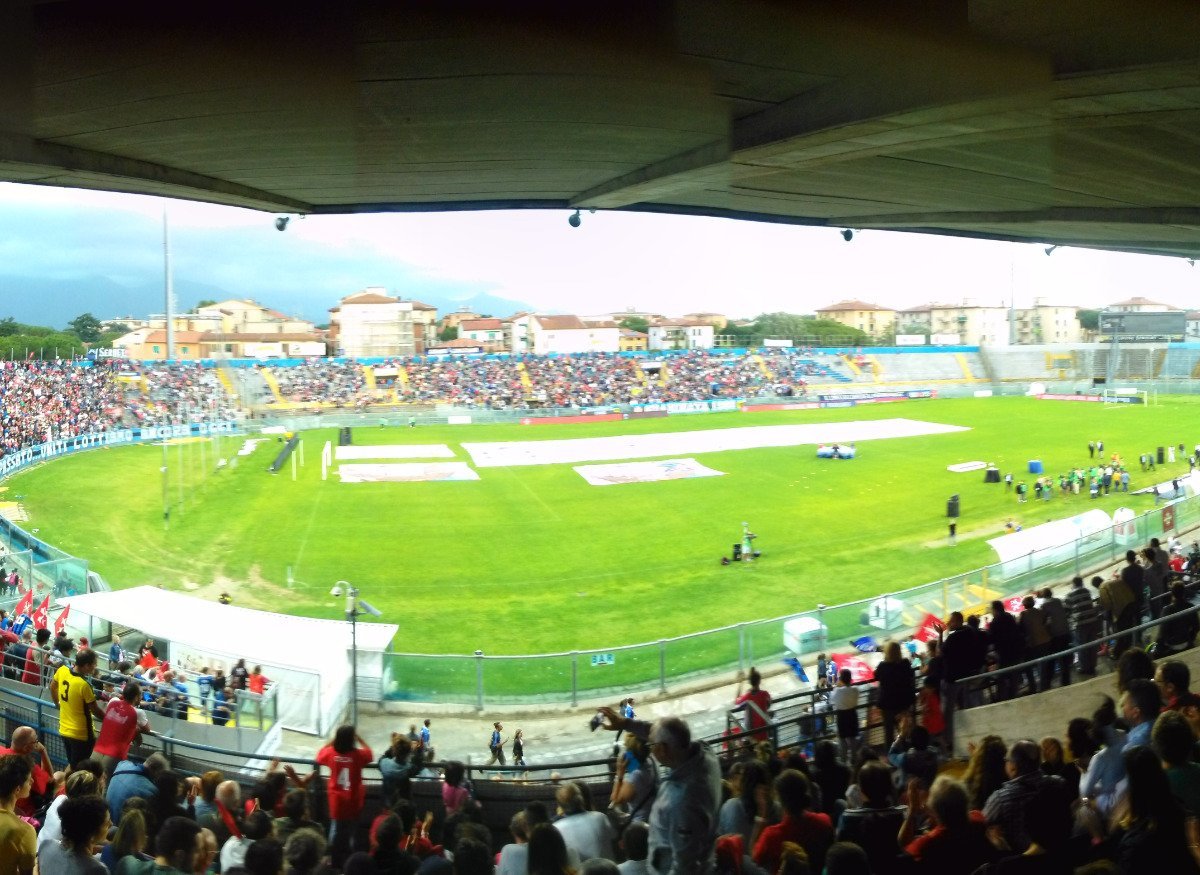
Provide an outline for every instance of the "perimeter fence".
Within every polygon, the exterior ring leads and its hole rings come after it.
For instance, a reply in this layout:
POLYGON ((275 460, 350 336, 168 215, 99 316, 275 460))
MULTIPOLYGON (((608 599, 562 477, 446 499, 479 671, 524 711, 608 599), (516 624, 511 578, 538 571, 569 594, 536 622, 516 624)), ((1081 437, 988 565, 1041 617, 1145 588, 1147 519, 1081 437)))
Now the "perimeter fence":
POLYGON ((1077 575, 1087 575, 1122 560, 1127 550, 1143 547, 1153 538, 1161 538, 1200 525, 1200 496, 1177 499, 1129 520, 1026 555, 911 588, 879 593, 866 599, 669 638, 627 646, 544 654, 505 655, 392 653, 385 655, 384 699, 475 706, 526 704, 576 704, 582 699, 598 699, 641 693, 666 693, 676 684, 790 658, 811 659, 820 651, 851 649, 851 642, 861 637, 894 638, 910 635, 928 614, 944 619, 951 611, 982 612, 993 600, 1018 598, 1037 588, 1062 584, 1077 575))

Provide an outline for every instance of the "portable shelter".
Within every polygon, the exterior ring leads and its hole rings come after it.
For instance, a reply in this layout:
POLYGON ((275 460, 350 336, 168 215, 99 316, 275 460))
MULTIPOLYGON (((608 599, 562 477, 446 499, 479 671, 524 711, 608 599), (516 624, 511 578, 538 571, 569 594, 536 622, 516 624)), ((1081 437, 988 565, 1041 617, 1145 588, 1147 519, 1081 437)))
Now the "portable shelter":
MULTIPOLYGON (((135 629, 169 644, 172 664, 191 672, 205 665, 221 664, 227 671, 237 659, 245 659, 247 666, 262 665, 264 675, 280 685, 277 695, 278 719, 286 729, 325 735, 335 726, 351 696, 351 627, 348 621, 303 618, 223 604, 149 586, 60 598, 59 603, 72 606, 67 626, 94 641, 106 623, 135 629)), ((393 624, 358 622, 357 631, 359 688, 378 688, 383 675, 384 658, 399 627, 393 624)))

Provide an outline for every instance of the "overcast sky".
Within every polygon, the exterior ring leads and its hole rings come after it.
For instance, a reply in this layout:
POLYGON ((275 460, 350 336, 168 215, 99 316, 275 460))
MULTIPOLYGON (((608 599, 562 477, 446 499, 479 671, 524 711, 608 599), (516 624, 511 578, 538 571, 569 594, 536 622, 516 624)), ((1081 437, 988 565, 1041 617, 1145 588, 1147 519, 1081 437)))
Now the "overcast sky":
MULTIPOLYGON (((1188 309, 1200 304, 1200 271, 1185 260, 1063 248, 1047 258, 1043 246, 864 231, 847 244, 836 230, 726 220, 615 212, 584 214, 581 228, 570 228, 567 211, 531 211, 386 214, 295 218, 284 234, 274 230, 272 214, 179 201, 168 201, 175 282, 185 288, 208 287, 322 321, 337 298, 369 286, 384 286, 389 293, 420 299, 462 300, 484 293, 526 303, 543 311, 591 315, 629 307, 671 315, 710 310, 741 318, 772 311, 808 312, 842 299, 855 298, 897 308, 971 298, 982 304, 1001 304, 1013 296, 1020 307, 1040 296, 1050 302, 1091 308, 1137 295, 1188 309)), ((50 279, 101 275, 122 283, 162 282, 161 199, 46 187, 0 184, 0 273, 50 279)), ((116 316, 101 299, 77 303, 101 317, 116 316)), ((180 295, 180 303, 189 308, 195 295, 180 295)))

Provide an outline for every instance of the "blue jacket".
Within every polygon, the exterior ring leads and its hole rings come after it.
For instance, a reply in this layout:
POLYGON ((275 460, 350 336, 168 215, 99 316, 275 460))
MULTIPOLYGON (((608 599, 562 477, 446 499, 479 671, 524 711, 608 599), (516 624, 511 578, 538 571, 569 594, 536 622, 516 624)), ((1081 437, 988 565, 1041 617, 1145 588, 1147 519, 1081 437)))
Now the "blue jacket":
POLYGON ((106 796, 113 822, 119 822, 125 801, 130 798, 141 797, 151 802, 156 794, 156 787, 146 774, 144 768, 141 764, 126 760, 119 763, 109 781, 106 796))

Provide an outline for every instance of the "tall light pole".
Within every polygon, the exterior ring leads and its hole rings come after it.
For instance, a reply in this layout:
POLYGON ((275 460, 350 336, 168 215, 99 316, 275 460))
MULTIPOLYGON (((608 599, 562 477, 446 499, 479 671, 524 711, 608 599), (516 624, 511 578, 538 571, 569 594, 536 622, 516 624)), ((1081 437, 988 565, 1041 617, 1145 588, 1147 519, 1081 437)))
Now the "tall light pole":
POLYGON ((360 612, 378 617, 382 615, 380 611, 364 600, 359 599, 359 590, 345 580, 336 582, 330 593, 334 598, 345 597, 345 611, 346 619, 351 623, 351 658, 352 678, 351 701, 351 723, 357 726, 358 720, 357 642, 356 635, 357 618, 360 612))

